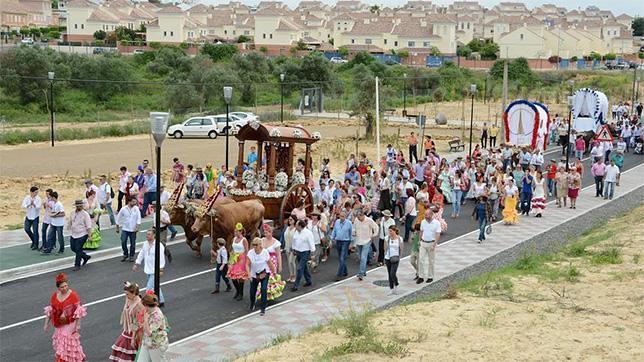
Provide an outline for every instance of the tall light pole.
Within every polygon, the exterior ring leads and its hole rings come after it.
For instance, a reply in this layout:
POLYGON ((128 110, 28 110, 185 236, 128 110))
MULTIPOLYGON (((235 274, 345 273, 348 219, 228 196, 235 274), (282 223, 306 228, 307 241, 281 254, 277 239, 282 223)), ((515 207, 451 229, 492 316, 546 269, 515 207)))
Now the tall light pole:
POLYGON ((566 155, 566 172, 570 171, 569 170, 569 162, 571 147, 570 137, 571 135, 572 116, 573 98, 573 92, 574 80, 568 80, 569 90, 568 104, 569 110, 569 119, 567 133, 567 138, 565 147, 566 155))
POLYGON ((54 101, 53 87, 55 75, 55 72, 48 72, 48 77, 50 85, 49 90, 50 105, 49 109, 50 113, 50 128, 51 146, 54 147, 55 143, 54 124, 55 120, 54 101))
POLYGON ((633 82, 632 98, 631 111, 632 111, 631 115, 635 114, 635 106, 636 94, 635 96, 636 91, 637 71, 637 67, 634 67, 633 82))
POLYGON ((407 75, 405 72, 403 75, 404 79, 403 96, 403 117, 405 117, 407 116, 406 105, 406 89, 407 79, 407 75))
POLYGON ((284 117, 283 119, 284 111, 284 86, 285 74, 281 72, 280 77, 280 96, 281 100, 280 103, 281 107, 280 112, 280 120, 283 125, 284 121, 284 117))
POLYGON ((224 98, 226 105, 226 138, 225 157, 225 161, 226 171, 230 170, 229 169, 229 137, 230 133, 229 118, 229 109, 232 98, 232 94, 233 88, 229 86, 223 87, 224 98))
POLYGON ((160 219, 161 203, 160 199, 161 179, 161 146, 166 136, 166 135, 170 114, 165 112, 150 112, 150 118, 151 132, 156 144, 156 198, 155 215, 155 245, 154 284, 154 292, 158 297, 160 294, 160 247, 161 243, 160 232, 160 219))
POLYGON ((473 113, 474 99, 477 88, 476 84, 471 84, 470 88, 471 96, 471 119, 470 123, 469 144, 469 151, 470 161, 471 163, 472 149, 473 126, 473 113))

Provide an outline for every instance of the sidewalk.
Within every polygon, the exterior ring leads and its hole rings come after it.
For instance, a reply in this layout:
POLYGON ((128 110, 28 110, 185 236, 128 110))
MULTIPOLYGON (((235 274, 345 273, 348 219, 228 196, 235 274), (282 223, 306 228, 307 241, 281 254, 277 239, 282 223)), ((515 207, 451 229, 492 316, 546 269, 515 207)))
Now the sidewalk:
MULTIPOLYGON (((417 292, 428 284, 417 285, 410 280, 414 272, 407 258, 401 261, 398 274, 401 280, 399 296, 388 296, 386 269, 382 267, 369 272, 365 281, 360 282, 355 278, 350 278, 268 308, 266 315, 261 318, 257 311, 180 341, 172 343, 167 354, 172 361, 216 361, 238 357, 264 347, 279 335, 297 335, 319 324, 323 324, 349 310, 377 309, 417 292)), ((554 203, 549 204, 543 218, 521 217, 519 225, 507 226, 498 223, 493 226, 494 231, 482 245, 477 243, 478 230, 441 244, 436 250, 436 282, 486 260, 491 257, 545 233, 557 226, 589 213, 609 202, 594 196, 594 184, 581 191, 576 210, 554 207, 554 203)), ((640 165, 622 174, 621 186, 617 188, 616 199, 621 197, 641 187, 644 176, 644 165, 640 165)))

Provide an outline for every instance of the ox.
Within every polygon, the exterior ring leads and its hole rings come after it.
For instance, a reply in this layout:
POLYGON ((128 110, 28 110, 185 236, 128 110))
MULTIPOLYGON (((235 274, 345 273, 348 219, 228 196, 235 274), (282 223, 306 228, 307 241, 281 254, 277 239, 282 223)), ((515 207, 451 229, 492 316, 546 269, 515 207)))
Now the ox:
POLYGON ((201 236, 210 235, 213 239, 220 236, 226 240, 226 248, 230 251, 236 223, 242 223, 249 237, 259 235, 259 229, 263 221, 264 213, 265 209, 261 201, 255 199, 227 204, 215 203, 207 214, 202 217, 196 216, 191 231, 201 236))
MULTIPOLYGON (((193 231, 192 227, 195 220, 195 213, 203 201, 199 200, 193 200, 189 202, 184 201, 178 203, 168 211, 172 225, 180 225, 184 230, 186 238, 186 242, 189 247, 196 252, 196 257, 202 257, 201 246, 203 240, 203 236, 193 231)), ((216 204, 225 204, 234 203, 235 201, 229 198, 225 197, 216 201, 216 204)))

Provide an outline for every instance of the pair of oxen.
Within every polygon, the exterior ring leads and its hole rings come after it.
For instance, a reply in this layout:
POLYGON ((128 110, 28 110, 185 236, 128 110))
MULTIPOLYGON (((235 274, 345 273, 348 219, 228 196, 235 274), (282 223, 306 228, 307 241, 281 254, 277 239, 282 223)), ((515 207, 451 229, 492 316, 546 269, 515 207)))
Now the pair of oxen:
MULTIPOLYGON (((215 200, 211 199, 205 201, 197 200, 183 200, 173 203, 167 208, 172 224, 182 226, 185 232, 187 246, 196 252, 197 257, 202 257, 201 246, 204 236, 210 235, 212 240, 223 237, 226 241, 226 247, 230 251, 236 224, 241 223, 245 230, 247 236, 259 235, 259 229, 262 224, 265 209, 260 200, 249 200, 237 202, 230 198, 224 197, 217 198, 215 194, 215 200)), ((212 242, 213 248, 217 245, 212 242)))

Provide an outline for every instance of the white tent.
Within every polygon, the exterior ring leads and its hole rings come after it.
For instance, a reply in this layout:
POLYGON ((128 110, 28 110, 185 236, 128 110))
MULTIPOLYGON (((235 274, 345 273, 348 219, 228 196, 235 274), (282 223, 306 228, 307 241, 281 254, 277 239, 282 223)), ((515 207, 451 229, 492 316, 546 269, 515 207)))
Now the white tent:
POLYGON ((503 117, 506 137, 505 142, 515 146, 528 146, 536 149, 545 150, 550 118, 547 108, 543 105, 525 100, 518 100, 511 103, 504 112, 503 117))
POLYGON ((608 100, 605 94, 590 88, 583 88, 576 91, 573 95, 572 107, 573 129, 579 132, 596 131, 601 125, 605 124, 609 113, 609 109, 608 100))

